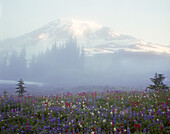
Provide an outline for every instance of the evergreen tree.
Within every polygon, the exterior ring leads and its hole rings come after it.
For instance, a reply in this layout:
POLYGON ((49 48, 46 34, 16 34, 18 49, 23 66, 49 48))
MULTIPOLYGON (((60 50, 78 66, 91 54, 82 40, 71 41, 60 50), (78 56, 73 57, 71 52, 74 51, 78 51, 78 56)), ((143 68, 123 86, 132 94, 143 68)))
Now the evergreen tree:
POLYGON ((20 90, 16 91, 16 94, 17 92, 19 97, 23 97, 24 92, 28 92, 27 91, 23 89, 27 87, 22 86, 24 85, 24 81, 21 79, 17 82, 20 82, 16 85, 19 87, 15 88, 20 90))
POLYGON ((149 87, 148 88, 156 91, 163 90, 161 91, 169 90, 169 87, 165 84, 163 83, 164 79, 165 79, 164 74, 158 74, 156 72, 154 78, 150 78, 150 80, 155 84, 153 85, 149 85, 149 87))
POLYGON ((26 77, 27 73, 27 66, 26 55, 26 51, 25 46, 21 51, 19 56, 18 58, 18 62, 19 64, 17 66, 18 70, 17 74, 18 72, 19 77, 26 77))
POLYGON ((4 97, 7 98, 8 96, 8 92, 6 91, 4 91, 4 97))
POLYGON ((20 77, 18 73, 19 71, 20 73, 19 68, 19 66, 20 64, 18 56, 16 51, 12 51, 11 55, 10 56, 9 62, 8 69, 7 73, 10 74, 8 78, 9 79, 13 80, 19 77, 20 77))
POLYGON ((7 55, 6 53, 2 59, 2 60, 0 64, 0 75, 1 73, 0 78, 3 79, 7 79, 8 65, 7 66, 8 62, 8 52, 7 55))
POLYGON ((85 64, 85 52, 84 47, 82 47, 80 57, 80 63, 83 68, 85 64))

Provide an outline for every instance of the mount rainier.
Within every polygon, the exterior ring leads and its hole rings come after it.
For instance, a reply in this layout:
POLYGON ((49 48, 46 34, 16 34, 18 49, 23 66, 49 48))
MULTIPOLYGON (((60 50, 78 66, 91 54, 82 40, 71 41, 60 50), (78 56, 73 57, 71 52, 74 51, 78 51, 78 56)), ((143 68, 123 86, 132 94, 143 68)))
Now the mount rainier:
POLYGON ((145 42, 144 40, 140 40, 128 35, 118 34, 114 32, 111 28, 97 24, 93 22, 87 21, 82 21, 69 18, 62 18, 51 22, 38 29, 31 32, 15 38, 12 38, 0 41, 0 59, 2 59, 4 54, 7 53, 11 54, 10 53, 11 51, 15 51, 19 53, 25 46, 26 50, 26 56, 28 60, 34 55, 36 56, 42 52, 44 52, 48 49, 50 49, 55 42, 57 46, 59 46, 67 41, 70 37, 71 36, 75 36, 77 40, 77 44, 81 47, 83 46, 88 56, 103 53, 114 53, 120 51, 120 50, 132 52, 146 52, 158 54, 170 54, 170 47, 168 46, 164 46, 156 44, 153 44, 149 42, 145 42))
POLYGON ((170 65, 170 46, 165 46, 144 41, 128 35, 118 34, 114 32, 111 28, 88 21, 84 21, 68 18, 62 18, 51 22, 38 29, 31 32, 15 38, 12 38, 0 41, 0 79, 5 80, 15 80, 19 78, 23 78, 30 81, 35 81, 47 83, 51 82, 55 85, 66 86, 98 85, 104 85, 108 84, 116 87, 125 86, 131 87, 138 86, 146 87, 149 81, 149 79, 155 72, 167 74, 167 83, 170 83, 169 79, 170 73, 169 67, 170 65), (69 43, 70 38, 75 39, 69 43))

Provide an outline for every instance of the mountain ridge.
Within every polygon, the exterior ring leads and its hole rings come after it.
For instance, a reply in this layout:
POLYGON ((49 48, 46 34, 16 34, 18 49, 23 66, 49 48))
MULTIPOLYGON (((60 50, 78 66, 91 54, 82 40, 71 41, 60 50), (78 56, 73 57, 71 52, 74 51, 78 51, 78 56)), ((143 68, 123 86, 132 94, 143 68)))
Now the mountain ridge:
POLYGON ((29 33, 19 36, 19 37, 7 39, 0 42, 0 54, 1 52, 0 59, 4 53, 11 53, 11 51, 15 51, 19 53, 25 46, 27 55, 26 56, 28 60, 32 58, 33 55, 37 56, 39 53, 44 52, 48 49, 51 49, 53 44, 56 42, 56 44, 58 47, 62 44, 66 42, 70 37, 71 36, 76 36, 77 40, 77 44, 81 47, 83 46, 84 47, 86 51, 86 55, 92 56, 93 55, 103 53, 113 53, 121 50, 135 52, 146 52, 158 54, 170 54, 170 47, 156 44, 149 43, 142 40, 136 39, 136 38, 129 35, 118 34, 114 32, 111 28, 97 24, 93 22, 87 21, 82 21, 70 18, 60 18, 62 19, 57 19, 29 33))
POLYGON ((162 73, 170 77, 169 65, 170 67, 170 47, 154 44, 135 38, 131 36, 114 33, 112 29, 108 27, 94 24, 89 22, 70 19, 60 19, 60 20, 51 22, 44 26, 20 37, 2 41, 0 44, 0 79, 5 80, 15 80, 21 78, 27 81, 36 81, 42 83, 48 83, 60 87, 73 87, 87 85, 109 85, 118 87, 122 86, 126 86, 130 87, 140 85, 145 87, 148 82, 145 78, 150 78, 155 72, 162 73))

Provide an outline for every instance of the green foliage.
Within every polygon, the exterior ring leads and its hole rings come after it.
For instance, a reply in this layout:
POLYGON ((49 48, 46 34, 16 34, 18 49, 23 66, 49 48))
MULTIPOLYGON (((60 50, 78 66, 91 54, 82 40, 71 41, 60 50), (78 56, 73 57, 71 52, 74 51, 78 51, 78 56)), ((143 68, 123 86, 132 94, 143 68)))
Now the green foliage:
POLYGON ((27 91, 23 89, 27 87, 22 86, 24 85, 24 82, 21 78, 18 82, 20 83, 17 84, 17 88, 15 88, 20 90, 16 91, 16 94, 17 92, 19 97, 23 97, 24 95, 23 96, 24 92, 28 92, 27 91))
POLYGON ((150 86, 146 88, 148 88, 156 91, 163 90, 161 91, 169 90, 169 87, 165 84, 163 82, 165 78, 164 74, 160 74, 156 73, 155 74, 154 78, 150 78, 150 80, 155 84, 152 85, 148 85, 150 86))

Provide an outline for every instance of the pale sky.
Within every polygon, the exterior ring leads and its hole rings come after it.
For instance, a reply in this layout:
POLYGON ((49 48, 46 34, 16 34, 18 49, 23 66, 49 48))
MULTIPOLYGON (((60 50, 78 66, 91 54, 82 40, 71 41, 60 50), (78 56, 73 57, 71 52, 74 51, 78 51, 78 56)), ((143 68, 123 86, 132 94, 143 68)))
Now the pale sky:
POLYGON ((142 39, 149 42, 156 43, 164 45, 170 45, 170 0, 0 0, 0 40, 6 39, 12 37, 16 37, 23 34, 30 32, 58 18, 73 18, 83 20, 88 20, 93 21, 99 24, 111 27, 114 31, 119 34, 126 34, 131 35, 139 39, 142 39))

